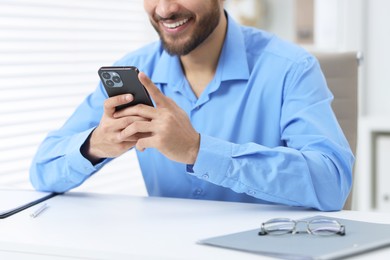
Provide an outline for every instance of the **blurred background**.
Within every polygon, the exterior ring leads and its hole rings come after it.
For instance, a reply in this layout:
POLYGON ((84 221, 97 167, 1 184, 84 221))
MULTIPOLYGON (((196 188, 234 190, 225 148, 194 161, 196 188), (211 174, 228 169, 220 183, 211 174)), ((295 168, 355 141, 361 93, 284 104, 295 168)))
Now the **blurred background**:
MULTIPOLYGON (((0 0, 0 187, 27 189, 32 189, 28 176, 30 162, 39 144, 48 132, 61 126, 87 94, 95 89, 99 81, 97 70, 104 65, 110 65, 128 52, 158 39, 143 9, 143 0, 85 0, 81 1, 31 0, 0 0)), ((355 168, 353 209, 364 210, 390 211, 390 127, 390 72, 388 64, 390 57, 390 16, 386 13, 390 8, 389 0, 226 0, 226 10, 242 24, 253 26, 272 32, 285 39, 301 45, 310 51, 321 52, 339 52, 354 51, 358 53, 359 65, 359 118, 357 162, 355 168)), ((107 193, 118 193, 144 196, 146 193, 134 151, 130 151, 114 161, 76 190, 107 193)))

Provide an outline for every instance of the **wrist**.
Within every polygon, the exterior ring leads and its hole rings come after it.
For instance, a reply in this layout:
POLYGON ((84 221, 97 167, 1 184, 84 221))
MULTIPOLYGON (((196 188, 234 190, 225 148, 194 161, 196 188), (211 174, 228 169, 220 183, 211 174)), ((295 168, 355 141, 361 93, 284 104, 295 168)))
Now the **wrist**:
POLYGON ((91 138, 94 132, 93 130, 91 134, 90 134, 82 145, 80 149, 80 152, 83 156, 85 158, 91 162, 91 164, 95 165, 99 163, 105 159, 94 154, 92 147, 91 149, 91 138))
POLYGON ((195 165, 196 159, 197 159, 200 147, 200 139, 201 137, 199 133, 197 133, 197 135, 195 139, 196 140, 194 144, 192 149, 190 149, 189 155, 189 159, 187 164, 193 165, 194 163, 195 165))

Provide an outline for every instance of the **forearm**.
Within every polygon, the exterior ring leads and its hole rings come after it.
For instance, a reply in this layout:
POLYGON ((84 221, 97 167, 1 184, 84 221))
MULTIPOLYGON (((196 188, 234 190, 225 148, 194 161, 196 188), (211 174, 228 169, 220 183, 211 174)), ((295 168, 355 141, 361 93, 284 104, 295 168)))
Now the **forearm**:
POLYGON ((37 190, 59 192, 64 192, 78 186, 83 183, 86 179, 103 166, 105 162, 95 165, 81 155, 80 148, 90 134, 91 130, 89 130, 70 136, 63 136, 56 134, 57 132, 51 133, 43 142, 33 160, 30 170, 30 178, 33 185, 37 190))
POLYGON ((269 148, 253 143, 239 145, 206 136, 201 136, 201 146, 197 161, 193 167, 194 175, 200 178, 231 189, 238 193, 244 193, 257 198, 275 203, 316 208, 322 210, 337 210, 342 208, 351 186, 351 170, 353 159, 348 147, 335 147, 335 150, 340 149, 340 154, 332 154, 326 149, 298 150, 286 147, 269 148))

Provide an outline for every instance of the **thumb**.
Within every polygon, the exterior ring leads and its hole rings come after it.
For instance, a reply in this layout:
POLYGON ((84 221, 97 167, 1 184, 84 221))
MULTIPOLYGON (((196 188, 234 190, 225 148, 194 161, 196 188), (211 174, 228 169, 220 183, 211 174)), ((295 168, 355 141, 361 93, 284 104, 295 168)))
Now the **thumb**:
POLYGON ((168 104, 168 100, 166 96, 160 91, 146 74, 142 72, 141 71, 138 75, 139 80, 148 92, 151 97, 154 101, 157 107, 162 106, 167 106, 168 104))

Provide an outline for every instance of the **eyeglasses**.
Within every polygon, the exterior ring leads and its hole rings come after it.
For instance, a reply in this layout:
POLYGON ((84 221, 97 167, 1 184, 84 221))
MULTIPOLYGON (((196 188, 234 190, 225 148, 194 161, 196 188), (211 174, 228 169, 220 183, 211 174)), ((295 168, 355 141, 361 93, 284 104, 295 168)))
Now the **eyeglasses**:
POLYGON ((258 234, 260 236, 269 234, 270 235, 281 235, 290 233, 295 234, 303 232, 297 229, 298 224, 302 223, 306 224, 306 229, 307 230, 303 231, 313 235, 323 236, 336 235, 345 236, 345 226, 341 224, 337 221, 332 219, 324 218, 319 218, 313 219, 309 221, 299 220, 294 220, 286 218, 275 218, 261 224, 261 229, 258 234))

